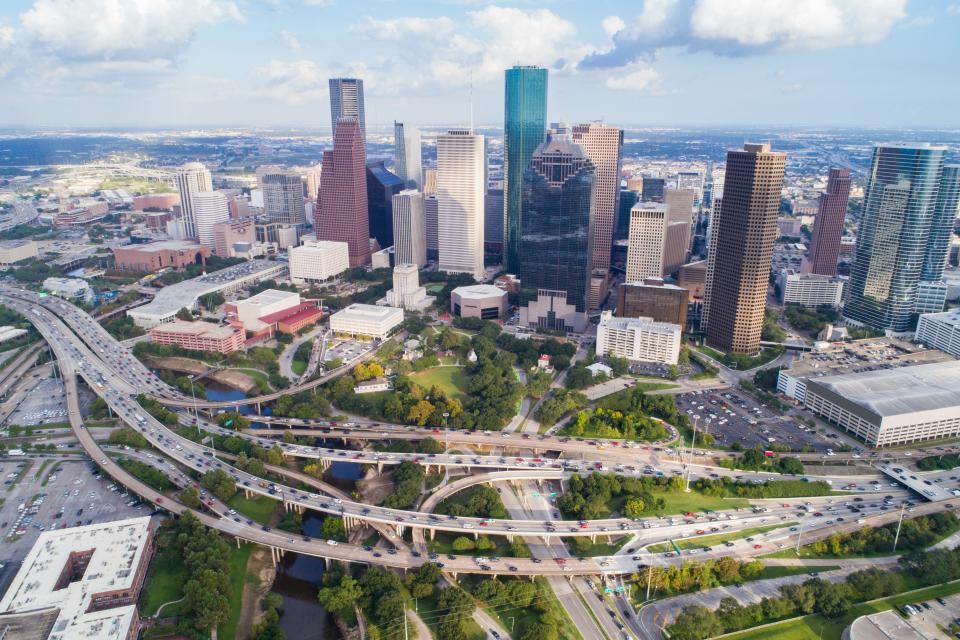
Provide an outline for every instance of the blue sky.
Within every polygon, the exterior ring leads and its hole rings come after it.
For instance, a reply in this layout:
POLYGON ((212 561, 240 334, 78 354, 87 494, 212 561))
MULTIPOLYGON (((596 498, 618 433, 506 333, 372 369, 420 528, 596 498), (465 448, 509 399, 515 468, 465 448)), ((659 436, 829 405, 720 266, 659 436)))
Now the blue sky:
POLYGON ((601 118, 620 125, 677 126, 756 125, 922 127, 960 127, 960 0, 529 0, 494 2, 469 0, 5 0, 0 3, 0 126, 51 127, 80 126, 258 126, 329 127, 326 79, 334 75, 356 75, 365 79, 368 124, 386 124, 396 118, 425 124, 460 124, 468 120, 471 78, 477 124, 499 124, 502 120, 503 68, 518 63, 550 67, 549 119, 582 121, 601 118))

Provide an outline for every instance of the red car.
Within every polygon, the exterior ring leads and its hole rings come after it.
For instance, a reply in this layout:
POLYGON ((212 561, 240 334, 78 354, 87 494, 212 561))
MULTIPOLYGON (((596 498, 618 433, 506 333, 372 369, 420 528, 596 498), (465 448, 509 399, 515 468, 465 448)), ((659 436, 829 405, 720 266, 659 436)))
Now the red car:
POLYGON ((754 547, 754 549, 761 549, 762 547, 762 545, 760 544, 755 544, 754 547))
POLYGON ((479 524, 479 526, 484 527, 488 526, 488 523, 484 521, 479 524))
POLYGON ((163 502, 162 498, 159 497, 155 499, 158 504, 163 502))

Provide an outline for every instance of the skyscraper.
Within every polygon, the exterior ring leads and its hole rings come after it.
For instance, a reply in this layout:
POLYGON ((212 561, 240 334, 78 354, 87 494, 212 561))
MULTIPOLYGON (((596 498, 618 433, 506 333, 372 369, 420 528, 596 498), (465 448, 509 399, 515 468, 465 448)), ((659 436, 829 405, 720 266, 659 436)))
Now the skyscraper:
POLYGON ((516 274, 520 264, 519 247, 522 230, 522 215, 521 204, 524 173, 528 167, 534 152, 544 139, 546 130, 546 122, 548 73, 547 69, 534 66, 516 66, 505 71, 505 111, 503 160, 504 166, 504 270, 516 274))
POLYGON ((182 213, 184 230, 188 238, 198 238, 195 218, 192 201, 192 195, 199 192, 209 192, 213 190, 211 175, 206 166, 198 162, 192 162, 182 166, 175 176, 175 180, 180 196, 180 204, 182 213))
POLYGON ((503 180, 489 180, 485 198, 485 226, 484 239, 485 251, 489 254, 502 255, 503 249, 503 180))
POLYGON ((606 296, 614 229, 616 218, 620 176, 620 154, 623 138, 623 130, 601 123, 577 124, 573 129, 573 140, 582 147, 595 167, 595 180, 593 196, 592 252, 591 259, 592 278, 589 304, 590 308, 597 308, 606 296))
POLYGON ((354 78, 330 78, 329 83, 331 122, 334 139, 339 120, 345 117, 351 117, 357 119, 361 134, 361 139, 365 142, 365 121, 363 87, 363 80, 354 78))
POLYGON ((625 188, 621 188, 619 192, 618 203, 617 221, 615 232, 615 240, 626 240, 628 236, 629 225, 630 221, 630 211, 639 199, 639 193, 625 188))
POLYGON ((296 226, 301 232, 306 223, 306 216, 303 192, 303 181, 298 173, 283 171, 278 171, 264 175, 262 185, 264 204, 264 212, 268 220, 296 226))
POLYGON ((396 175, 404 181, 406 187, 421 189, 423 184, 422 167, 421 144, 419 129, 409 123, 398 122, 394 121, 394 128, 395 137, 394 142, 394 167, 396 175))
POLYGON ((229 206, 227 198, 221 192, 211 191, 202 191, 192 194, 191 201, 191 206, 193 214, 197 240, 202 244, 213 249, 215 245, 214 228, 217 224, 229 221, 229 206))
POLYGON ((397 264, 413 264, 420 268, 426 264, 426 227, 424 211, 424 196, 415 189, 407 189, 393 196, 392 207, 395 256, 397 264))
POLYGON ((921 281, 936 282, 942 280, 944 271, 947 261, 952 233, 960 204, 960 165, 950 164, 943 167, 937 200, 934 211, 921 274, 921 281))
POLYGON ((711 246, 712 278, 707 329, 707 343, 714 347, 734 353, 751 354, 758 350, 764 315, 786 158, 786 153, 771 151, 769 144, 746 143, 743 150, 732 150, 727 153, 725 187, 719 219, 711 222, 717 225, 715 246, 711 246))
POLYGON ((664 267, 664 249, 667 224, 667 208, 664 204, 652 202, 640 202, 635 204, 630 213, 625 281, 629 283, 641 281, 646 278, 662 276, 664 267))
POLYGON ((355 118, 343 118, 338 122, 333 148, 323 153, 319 206, 319 214, 315 216, 315 232, 318 240, 328 240, 348 243, 351 267, 367 265, 370 261, 370 252, 364 143, 359 121, 355 118))
MULTIPOLYGON (((855 260, 851 268, 848 300, 844 308, 844 315, 847 319, 876 329, 907 333, 911 328, 911 319, 917 300, 917 291, 928 255, 928 248, 938 243, 938 230, 932 228, 934 220, 946 147, 910 143, 906 144, 878 144, 874 148, 858 234, 855 260)), ((729 190, 730 177, 728 172, 726 189, 729 190)), ((931 267, 935 258, 929 253, 931 267)))
POLYGON ((378 160, 367 163, 366 170, 368 209, 369 231, 371 237, 376 239, 382 249, 393 245, 393 218, 392 207, 393 197, 404 189, 404 181, 386 169, 383 160, 378 160))
POLYGON ((696 191, 692 189, 666 189, 662 197, 667 208, 667 225, 665 234, 663 275, 668 275, 674 273, 685 263, 690 244, 694 208, 696 196, 696 191))
POLYGON ((543 329, 581 331, 586 326, 591 265, 592 216, 595 169, 585 150, 573 141, 570 133, 551 133, 535 151, 523 178, 522 198, 523 224, 519 247, 521 323, 543 329))
POLYGON ((431 260, 438 260, 439 250, 438 228, 439 224, 438 220, 439 214, 439 202, 436 194, 430 194, 424 193, 424 214, 426 233, 426 248, 427 258, 431 260))
POLYGON ((661 177, 644 176, 642 179, 642 200, 649 201, 661 202, 663 198, 666 180, 661 177))
POLYGON ((485 173, 484 136, 467 129, 453 129, 437 137, 437 178, 439 270, 454 273, 468 273, 480 279, 484 274, 483 262, 485 173))
POLYGON ((814 223, 807 263, 804 270, 811 273, 832 276, 836 276, 840 244, 840 238, 843 232, 845 218, 848 206, 851 183, 849 169, 833 168, 829 173, 826 189, 820 195, 817 214, 814 223))

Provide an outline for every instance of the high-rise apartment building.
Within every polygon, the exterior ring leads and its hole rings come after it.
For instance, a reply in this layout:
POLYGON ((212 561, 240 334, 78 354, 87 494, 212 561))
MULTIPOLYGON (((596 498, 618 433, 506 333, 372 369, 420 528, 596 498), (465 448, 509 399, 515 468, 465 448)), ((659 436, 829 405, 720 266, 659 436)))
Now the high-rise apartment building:
POLYGON ((391 246, 393 242, 393 216, 392 207, 393 197, 404 189, 404 182, 401 178, 387 170, 382 160, 367 162, 366 171, 369 231, 370 236, 376 239, 382 249, 391 246))
POLYGON ((340 118, 354 118, 358 121, 361 136, 361 140, 365 142, 365 121, 363 87, 363 80, 354 78, 330 78, 329 85, 332 134, 335 139, 340 118))
POLYGON ((192 193, 191 200, 191 205, 194 221, 196 237, 200 243, 212 249, 215 245, 214 230, 215 225, 228 221, 230 216, 228 199, 221 193, 214 191, 192 193))
POLYGON ((268 220, 296 226, 301 232, 306 224, 306 213, 303 192, 303 181, 298 173, 283 171, 274 171, 263 176, 262 187, 264 203, 264 214, 268 220))
POLYGON ((407 189, 393 196, 392 208, 395 258, 397 264, 412 264, 420 268, 426 265, 426 224, 424 210, 424 196, 415 189, 407 189))
POLYGON ((333 148, 323 153, 319 206, 319 214, 315 216, 315 231, 317 239, 345 242, 349 245, 350 267, 362 266, 370 263, 370 251, 364 142, 359 122, 356 118, 343 118, 338 122, 333 148))
POLYGON ((667 226, 667 205, 654 202, 639 202, 631 209, 629 231, 625 282, 635 282, 651 277, 659 277, 663 276, 665 235, 667 226))
POLYGON ((410 188, 421 189, 423 185, 421 143, 419 129, 412 124, 394 121, 394 169, 397 176, 404 181, 406 187, 410 188))
POLYGON ((198 162, 192 162, 182 166, 175 176, 175 180, 180 196, 180 202, 183 224, 187 238, 198 239, 194 210, 192 202, 192 195, 199 192, 211 192, 213 189, 211 175, 206 166, 198 162))
POLYGON ((585 150, 567 133, 550 133, 545 141, 534 152, 529 166, 524 175, 521 206, 523 213, 522 235, 519 247, 520 266, 519 273, 520 280, 521 324, 555 330, 581 330, 586 324, 586 315, 589 305, 588 294, 591 269, 591 231, 595 169, 585 150))
POLYGON ((454 273, 468 273, 480 279, 484 273, 483 261, 485 170, 484 135, 475 134, 471 129, 453 129, 437 137, 437 178, 439 270, 454 273))
POLYGON ((841 237, 843 233, 845 218, 848 206, 851 184, 849 169, 841 168, 832 168, 829 173, 826 189, 820 195, 817 214, 814 222, 809 252, 804 271, 827 276, 836 276, 841 237))
MULTIPOLYGON (((906 332, 911 330, 911 317, 915 310, 918 289, 929 249, 933 248, 938 238, 937 230, 933 227, 946 147, 927 144, 906 143, 902 144, 878 144, 874 148, 857 239, 856 256, 851 269, 848 299, 843 313, 847 319, 876 329, 906 332)), ((730 178, 728 170, 726 190, 730 189, 730 178)))
POLYGON ((507 272, 518 272, 520 263, 519 246, 523 227, 521 206, 523 177, 534 152, 544 140, 546 128, 548 69, 534 66, 516 66, 505 71, 504 161, 504 267, 507 272))
POLYGON ((786 153, 772 151, 769 144, 746 143, 743 150, 730 150, 727 155, 724 195, 719 220, 712 223, 718 225, 711 260, 713 264, 707 336, 708 344, 724 351, 751 355, 758 350, 764 315, 785 165, 786 153))
POLYGON ((573 126, 573 140, 584 149, 595 168, 595 182, 593 199, 592 244, 591 267, 593 271, 589 304, 590 308, 597 308, 606 296, 614 229, 616 219, 620 177, 620 155, 623 139, 623 132, 619 128, 600 123, 590 123, 573 126))

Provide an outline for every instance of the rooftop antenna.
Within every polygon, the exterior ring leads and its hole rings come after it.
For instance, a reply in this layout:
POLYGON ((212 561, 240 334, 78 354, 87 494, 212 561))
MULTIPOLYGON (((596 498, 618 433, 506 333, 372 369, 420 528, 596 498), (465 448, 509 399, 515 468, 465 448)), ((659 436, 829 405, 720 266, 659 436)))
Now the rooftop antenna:
POLYGON ((473 94, 472 71, 472 67, 470 71, 469 88, 469 94, 470 112, 469 127, 471 136, 474 132, 474 113, 473 94))

